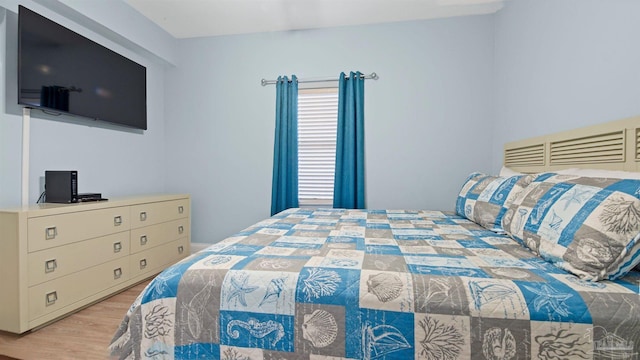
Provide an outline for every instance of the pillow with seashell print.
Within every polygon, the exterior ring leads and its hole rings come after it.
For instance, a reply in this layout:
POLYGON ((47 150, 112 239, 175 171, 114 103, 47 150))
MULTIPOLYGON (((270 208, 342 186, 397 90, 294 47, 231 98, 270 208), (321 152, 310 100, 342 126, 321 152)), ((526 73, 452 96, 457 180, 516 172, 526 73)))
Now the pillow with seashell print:
POLYGON ((533 176, 521 174, 507 177, 491 176, 480 172, 476 172, 471 174, 465 181, 460 191, 456 201, 456 212, 460 215, 476 223, 489 230, 499 233, 506 233, 502 227, 502 218, 511 203, 522 190, 533 180, 533 176))
MULTIPOLYGON (((569 168, 567 169, 559 170, 554 172, 558 174, 564 174, 577 175, 583 177, 600 177, 624 179, 640 179, 640 172, 636 172, 615 170, 596 169, 584 168, 569 168)), ((640 264, 638 264, 635 269, 636 271, 640 271, 640 264)))
POLYGON ((625 275, 640 262, 640 180, 590 177, 550 173, 541 173, 531 183, 511 204, 502 219, 502 224, 507 234, 533 251, 547 261, 586 280, 615 279, 625 275))

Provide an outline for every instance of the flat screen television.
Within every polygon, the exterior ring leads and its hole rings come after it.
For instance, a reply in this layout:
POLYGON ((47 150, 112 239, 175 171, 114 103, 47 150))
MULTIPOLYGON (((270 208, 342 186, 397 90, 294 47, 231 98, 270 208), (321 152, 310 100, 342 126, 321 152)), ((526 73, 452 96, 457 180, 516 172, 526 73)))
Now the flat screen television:
POLYGON ((146 80, 146 68, 139 64, 36 13, 20 5, 18 19, 18 103, 31 108, 41 109, 48 112, 69 114, 145 130, 147 129, 146 80))

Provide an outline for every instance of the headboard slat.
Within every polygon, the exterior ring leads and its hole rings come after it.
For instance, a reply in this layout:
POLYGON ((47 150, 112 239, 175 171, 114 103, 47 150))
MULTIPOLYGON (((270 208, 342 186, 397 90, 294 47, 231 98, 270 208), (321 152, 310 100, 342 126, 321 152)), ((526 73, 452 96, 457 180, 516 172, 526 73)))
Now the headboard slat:
POLYGON ((545 144, 536 144, 534 145, 526 146, 515 148, 510 149, 505 151, 505 157, 504 161, 506 165, 510 167, 517 166, 529 166, 544 165, 545 151, 545 144))
POLYGON ((635 146, 636 150, 635 155, 635 159, 636 161, 640 161, 640 128, 636 128, 635 131, 635 146))
POLYGON ((592 126, 504 144, 504 165, 517 171, 530 173, 556 170, 569 167, 592 168, 633 171, 639 171, 640 157, 640 117, 635 117, 592 126))
POLYGON ((565 164, 569 165, 595 162, 600 163, 605 162, 624 162, 625 158, 625 129, 603 134, 597 134, 590 136, 551 142, 550 151, 550 165, 556 165, 565 164))

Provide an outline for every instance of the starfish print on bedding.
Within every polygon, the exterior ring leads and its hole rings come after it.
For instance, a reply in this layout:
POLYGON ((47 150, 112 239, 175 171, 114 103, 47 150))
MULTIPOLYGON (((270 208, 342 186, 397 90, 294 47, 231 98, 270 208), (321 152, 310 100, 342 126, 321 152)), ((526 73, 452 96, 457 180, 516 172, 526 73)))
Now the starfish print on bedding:
POLYGON ((259 288, 256 286, 247 286, 248 276, 243 276, 241 283, 237 277, 231 277, 231 284, 233 288, 227 296, 227 302, 231 302, 231 300, 235 298, 239 303, 246 307, 247 307, 246 298, 245 300, 245 295, 259 288))
POLYGON ((564 197, 558 201, 565 201, 564 210, 566 210, 575 202, 578 206, 583 204, 587 200, 589 199, 592 194, 589 190, 580 190, 576 186, 565 193, 564 197))
POLYGON ((543 284, 539 289, 525 285, 524 287, 537 295, 533 304, 536 311, 539 311, 543 306, 547 306, 551 310, 563 316, 568 316, 570 313, 565 302, 574 295, 573 294, 567 293, 561 293, 545 284, 543 284))

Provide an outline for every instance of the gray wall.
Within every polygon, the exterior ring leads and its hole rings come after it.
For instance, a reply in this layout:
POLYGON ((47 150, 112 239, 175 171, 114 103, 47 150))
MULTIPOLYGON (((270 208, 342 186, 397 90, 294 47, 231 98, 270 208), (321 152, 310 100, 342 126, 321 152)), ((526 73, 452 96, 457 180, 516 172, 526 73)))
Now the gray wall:
MULTIPOLYGON (((17 6, 21 4, 147 67, 147 83, 148 131, 142 132, 63 115, 58 117, 49 116, 39 111, 32 111, 30 139, 30 161, 29 194, 30 202, 34 204, 43 188, 44 170, 79 170, 79 192, 101 192, 106 198, 161 192, 165 191, 165 123, 164 104, 165 68, 171 59, 172 53, 166 49, 173 46, 174 39, 144 18, 132 8, 111 3, 110 11, 92 15, 102 22, 98 22, 78 12, 72 5, 86 6, 86 2, 76 0, 52 1, 0 1, 0 66, 0 104, 2 116, 0 120, 0 208, 19 207, 21 200, 22 109, 17 104, 17 6), (126 40, 125 35, 139 32, 144 35, 133 36, 137 43, 126 40), (129 28, 117 22, 128 18, 129 28), (153 56, 149 49, 154 49, 153 56)), ((108 2, 93 1, 94 7, 108 2)))
POLYGON ((502 145, 506 142, 638 115, 640 110, 640 0, 513 0, 507 2, 507 6, 495 15, 495 135, 493 140, 494 168, 499 168, 502 158, 502 145))
POLYGON ((10 10, 7 16, 0 16, 0 108, 0 208, 11 207, 20 203, 21 118, 15 100, 15 13, 19 2, 149 67, 149 130, 143 133, 84 123, 71 117, 49 120, 39 113, 32 118, 30 196, 33 203, 41 190, 41 177, 46 169, 79 169, 81 192, 99 191, 110 197, 167 191, 191 193, 193 200, 193 242, 215 242, 269 215, 274 123, 275 87, 258 85, 261 78, 275 79, 280 74, 295 74, 301 77, 336 76, 341 71, 378 72, 380 80, 366 82, 366 141, 367 201, 370 208, 414 208, 453 209, 455 196, 465 176, 473 170, 495 172, 500 168, 502 144, 509 141, 640 114, 640 50, 638 46, 640 2, 633 0, 510 0, 498 14, 390 24, 183 40, 175 40, 119 0, 0 0, 0 6, 10 10))
POLYGON ((457 192, 468 173, 474 170, 490 171, 492 138, 491 127, 492 115, 493 16, 473 16, 446 19, 378 25, 180 40, 176 67, 168 71, 165 92, 168 142, 166 152, 168 161, 167 190, 192 194, 192 240, 198 242, 215 242, 269 215, 275 114, 275 86, 260 86, 261 78, 274 79, 279 75, 295 74, 299 77, 337 76, 341 71, 358 70, 367 73, 374 71, 380 75, 379 81, 367 80, 365 86, 365 127, 367 202, 368 208, 414 208, 453 209, 457 192))

